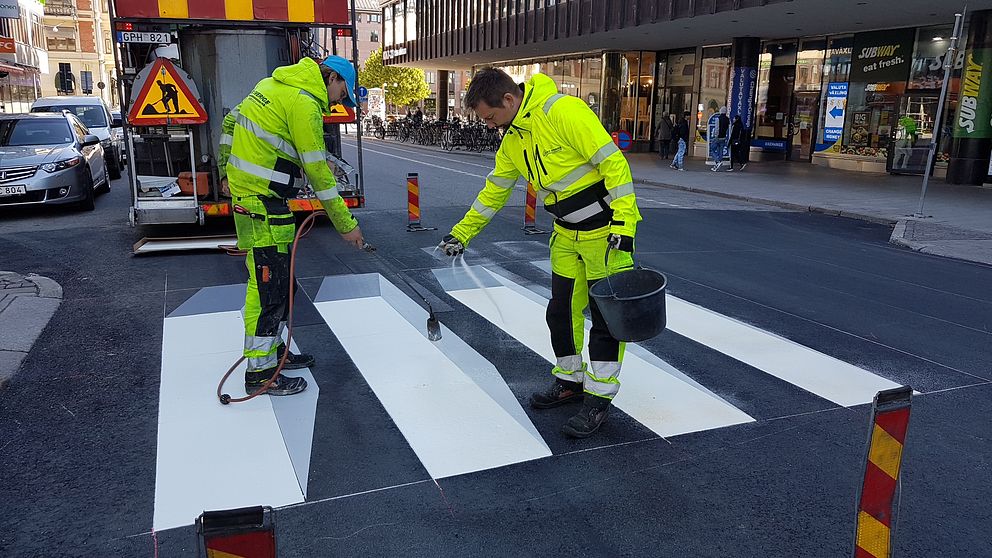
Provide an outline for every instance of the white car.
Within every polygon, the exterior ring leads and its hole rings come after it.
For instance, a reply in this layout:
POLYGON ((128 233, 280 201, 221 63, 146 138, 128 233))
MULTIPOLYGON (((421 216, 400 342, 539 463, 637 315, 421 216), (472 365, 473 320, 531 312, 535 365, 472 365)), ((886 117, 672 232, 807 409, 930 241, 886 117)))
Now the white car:
POLYGON ((123 153, 118 142, 115 142, 113 128, 115 123, 109 108, 101 98, 90 96, 60 96, 38 98, 31 106, 31 113, 50 112, 60 113, 67 110, 81 120, 90 133, 98 137, 103 148, 106 164, 109 174, 112 179, 120 178, 123 167, 122 159, 123 153))

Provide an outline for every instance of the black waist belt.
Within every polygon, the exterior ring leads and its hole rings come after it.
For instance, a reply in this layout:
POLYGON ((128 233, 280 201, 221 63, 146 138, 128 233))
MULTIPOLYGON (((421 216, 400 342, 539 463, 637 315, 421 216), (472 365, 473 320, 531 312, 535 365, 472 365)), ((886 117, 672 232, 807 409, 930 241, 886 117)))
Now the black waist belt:
POLYGON ((613 212, 607 201, 609 196, 604 181, 600 180, 566 199, 549 204, 545 204, 545 209, 556 217, 555 223, 569 230, 584 231, 594 230, 609 225, 612 219, 613 212))

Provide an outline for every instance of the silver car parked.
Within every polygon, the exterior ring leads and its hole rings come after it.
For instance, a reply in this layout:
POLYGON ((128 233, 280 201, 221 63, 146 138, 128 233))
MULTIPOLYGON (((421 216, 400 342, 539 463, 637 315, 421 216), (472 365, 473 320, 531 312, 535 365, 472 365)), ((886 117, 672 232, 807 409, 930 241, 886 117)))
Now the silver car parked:
POLYGON ((67 112, 40 114, 0 114, 0 206, 32 204, 77 204, 80 209, 93 210, 96 191, 110 191, 110 179, 99 137, 91 134, 77 117, 67 112))

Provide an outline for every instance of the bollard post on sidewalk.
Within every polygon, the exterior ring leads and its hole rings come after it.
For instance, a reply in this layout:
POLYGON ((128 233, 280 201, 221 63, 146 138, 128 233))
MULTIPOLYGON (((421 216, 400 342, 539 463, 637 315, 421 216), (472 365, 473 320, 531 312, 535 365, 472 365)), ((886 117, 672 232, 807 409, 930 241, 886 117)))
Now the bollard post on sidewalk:
POLYGON ((539 229, 536 225, 536 191, 531 182, 527 182, 527 189, 524 221, 525 223, 523 228, 524 234, 529 235, 546 234, 546 231, 539 229))
POLYGON ((407 232, 420 232, 437 230, 437 227, 424 227, 421 222, 419 174, 415 173, 408 173, 407 177, 408 199, 408 221, 407 232))

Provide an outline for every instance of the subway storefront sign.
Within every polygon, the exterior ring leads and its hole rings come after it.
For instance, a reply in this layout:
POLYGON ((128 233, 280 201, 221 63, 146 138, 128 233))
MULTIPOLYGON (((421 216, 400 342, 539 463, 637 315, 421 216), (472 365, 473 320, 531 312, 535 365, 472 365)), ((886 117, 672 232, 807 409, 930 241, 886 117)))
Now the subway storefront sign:
POLYGON ((954 138, 972 138, 977 139, 992 138, 992 48, 972 49, 966 53, 960 89, 960 99, 955 120, 954 138))

